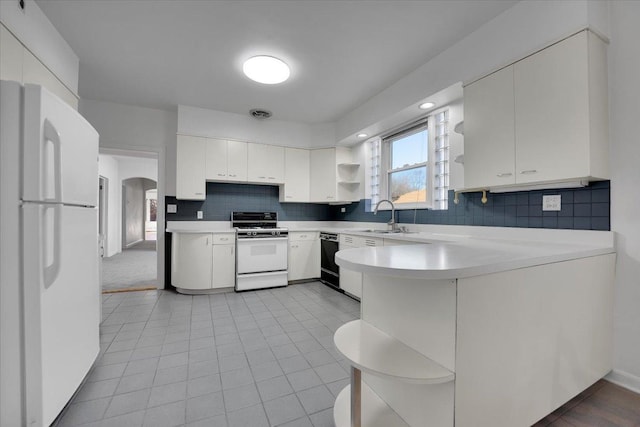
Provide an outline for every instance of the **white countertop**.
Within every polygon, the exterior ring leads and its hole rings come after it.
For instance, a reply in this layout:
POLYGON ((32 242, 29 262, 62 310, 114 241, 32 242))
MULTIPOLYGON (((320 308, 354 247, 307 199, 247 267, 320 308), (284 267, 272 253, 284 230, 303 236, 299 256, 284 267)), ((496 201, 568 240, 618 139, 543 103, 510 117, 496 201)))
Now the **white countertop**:
POLYGON ((614 252, 613 245, 599 244, 594 245, 523 241, 483 240, 472 238, 445 242, 435 239, 429 244, 359 248, 339 251, 336 255, 336 262, 341 267, 364 273, 386 276, 426 279, 452 279, 469 277, 557 262, 606 254, 614 252))
MULTIPOLYGON (((336 264, 351 270, 378 275, 427 279, 451 279, 468 277, 605 254, 614 252, 614 233, 601 231, 530 229, 499 227, 485 227, 406 224, 412 233, 384 233, 366 232, 362 230, 385 230, 386 223, 331 222, 313 221, 281 221, 278 225, 288 228, 290 232, 321 231, 387 239, 410 241, 417 244, 408 245, 360 248, 339 251, 336 255, 336 264)), ((174 233, 236 233, 228 221, 168 221, 166 231, 174 233)))

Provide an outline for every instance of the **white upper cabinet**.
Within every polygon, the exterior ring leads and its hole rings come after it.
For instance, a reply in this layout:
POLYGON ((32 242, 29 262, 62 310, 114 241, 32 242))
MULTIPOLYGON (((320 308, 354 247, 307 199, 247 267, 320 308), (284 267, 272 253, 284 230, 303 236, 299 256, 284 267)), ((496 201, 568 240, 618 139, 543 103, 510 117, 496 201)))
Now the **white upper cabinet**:
POLYGON ((247 142, 231 141, 207 138, 206 149, 206 180, 218 181, 247 182, 247 142))
POLYGON ((506 185, 515 183, 515 149, 514 140, 515 136, 514 107, 513 67, 507 67, 482 79, 466 87, 464 91, 465 126, 464 147, 464 171, 465 187, 470 188, 477 187, 506 185))
POLYGON ((205 200, 206 194, 206 154, 207 138, 179 135, 177 136, 176 159, 176 198, 183 200, 205 200))
POLYGON ((351 149, 343 147, 311 150, 237 141, 181 135, 177 135, 177 153, 176 198, 186 200, 204 200, 206 196, 206 181, 254 183, 280 185, 280 202, 317 203, 349 202, 359 200, 360 178, 359 174, 360 166, 352 161, 351 149))
POLYGON ((583 31, 465 87, 465 188, 486 188, 513 184, 520 185, 548 183, 584 179, 608 179, 608 138, 606 44, 590 31, 583 31))
POLYGON ((285 173, 284 184, 280 190, 280 202, 309 202, 310 198, 310 154, 309 150, 286 147, 284 152, 285 156, 285 173))
POLYGON ((359 190, 358 171, 359 165, 352 162, 352 154, 349 148, 340 147, 338 148, 331 148, 311 150, 311 160, 310 164, 311 174, 310 201, 322 203, 358 201, 359 197, 359 190))
POLYGON ((336 152, 334 148, 321 149, 311 150, 310 155, 310 201, 315 202, 335 202, 337 199, 337 188, 336 183, 337 179, 336 170, 336 152))
POLYGON ((227 159, 227 165, 228 177, 230 181, 247 181, 247 175, 248 167, 247 162, 248 158, 247 147, 248 143, 239 141, 227 141, 228 154, 227 159))
POLYGON ((284 156, 284 147, 261 144, 253 143, 248 143, 248 181, 259 183, 284 184, 284 169, 285 165, 284 156))
POLYGON ((206 144, 206 180, 228 180, 227 166, 228 148, 226 140, 212 139, 207 139, 206 144))

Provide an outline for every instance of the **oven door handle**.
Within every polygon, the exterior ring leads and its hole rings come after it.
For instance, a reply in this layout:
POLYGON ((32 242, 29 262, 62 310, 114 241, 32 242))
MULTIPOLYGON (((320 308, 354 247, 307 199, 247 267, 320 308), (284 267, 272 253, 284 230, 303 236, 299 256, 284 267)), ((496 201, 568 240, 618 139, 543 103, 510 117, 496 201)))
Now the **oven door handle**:
POLYGON ((286 241, 289 239, 286 237, 271 237, 265 238, 257 237, 251 236, 253 237, 241 238, 243 237, 238 237, 238 243, 243 242, 248 242, 246 243, 252 242, 273 241, 286 241))

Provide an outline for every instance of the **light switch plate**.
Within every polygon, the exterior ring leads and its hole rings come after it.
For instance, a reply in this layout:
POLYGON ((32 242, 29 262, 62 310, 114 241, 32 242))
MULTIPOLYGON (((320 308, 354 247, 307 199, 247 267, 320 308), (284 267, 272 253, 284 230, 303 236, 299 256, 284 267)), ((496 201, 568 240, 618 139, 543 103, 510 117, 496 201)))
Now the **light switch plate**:
POLYGON ((543 197, 542 210, 545 211, 561 211, 561 195, 544 195, 543 197))
POLYGON ((177 213, 177 205, 175 204, 168 204, 167 207, 167 213, 177 213))
POLYGON ((203 211, 197 211, 197 219, 203 219, 203 211))

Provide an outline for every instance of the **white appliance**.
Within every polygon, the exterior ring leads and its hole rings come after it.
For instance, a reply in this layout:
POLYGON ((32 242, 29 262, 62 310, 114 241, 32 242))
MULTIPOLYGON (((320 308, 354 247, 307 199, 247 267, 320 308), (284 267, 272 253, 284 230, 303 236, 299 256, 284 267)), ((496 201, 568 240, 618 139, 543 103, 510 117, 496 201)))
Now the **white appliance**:
POLYGON ((0 426, 47 426, 51 424, 73 395, 90 369, 99 352, 100 293, 99 277, 97 204, 98 182, 98 134, 88 122, 69 106, 40 86, 0 81, 0 394, 0 426))
POLYGON ((277 212, 232 212, 232 226, 236 228, 236 259, 237 263, 236 274, 236 291, 288 286, 288 229, 277 227, 277 212))

